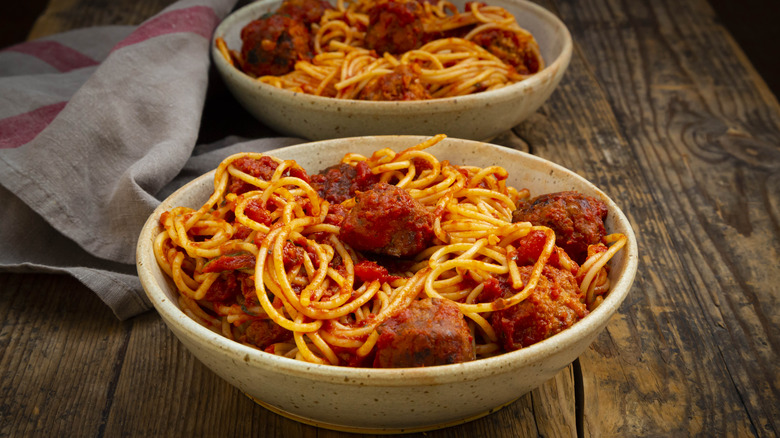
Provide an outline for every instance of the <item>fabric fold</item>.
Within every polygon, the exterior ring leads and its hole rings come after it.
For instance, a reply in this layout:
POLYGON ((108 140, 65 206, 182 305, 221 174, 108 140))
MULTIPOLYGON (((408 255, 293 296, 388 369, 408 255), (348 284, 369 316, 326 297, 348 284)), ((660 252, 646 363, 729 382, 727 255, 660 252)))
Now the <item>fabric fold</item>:
MULTIPOLYGON (((135 274, 135 245, 142 226, 172 182, 192 158, 202 118, 209 78, 211 34, 218 23, 227 15, 237 0, 186 0, 175 3, 133 29, 122 26, 85 29, 22 44, 0 51, 0 150, 0 201, 7 207, 0 220, 0 238, 15 245, 0 256, 0 270, 16 272, 66 272, 80 280, 101 297, 119 318, 127 318, 150 308, 135 274)), ((266 139, 259 147, 267 149, 296 142, 290 139, 266 139)))

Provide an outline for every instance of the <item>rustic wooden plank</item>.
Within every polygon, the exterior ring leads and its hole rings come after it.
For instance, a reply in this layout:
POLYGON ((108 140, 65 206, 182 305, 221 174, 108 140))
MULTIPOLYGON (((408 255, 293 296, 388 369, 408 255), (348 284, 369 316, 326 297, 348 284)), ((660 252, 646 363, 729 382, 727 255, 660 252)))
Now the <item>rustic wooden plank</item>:
MULTIPOLYGON (((104 428, 107 437, 122 433, 143 436, 156 435, 173 430, 196 436, 243 436, 255 434, 261 430, 264 437, 317 436, 322 438, 344 436, 342 432, 320 429, 295 422, 264 409, 202 365, 175 338, 155 313, 151 312, 134 319, 126 351, 122 358, 122 368, 104 428)), ((571 417, 574 409, 557 399, 557 392, 571 387, 571 372, 567 369, 536 390, 496 413, 461 426, 415 434, 388 435, 402 437, 446 437, 465 438, 475 436, 487 436, 502 438, 537 435, 539 430, 561 430, 557 419, 571 417), (545 427, 539 428, 537 422, 543 423, 545 427)), ((356 437, 373 435, 349 434, 356 437)))
POLYGON ((201 364, 173 335, 154 311, 134 318, 127 351, 123 359, 122 373, 118 378, 113 402, 107 419, 105 431, 107 436, 126 434, 137 436, 155 436, 176 431, 192 436, 252 436, 263 430, 263 436, 306 436, 301 432, 308 427, 276 415, 258 405, 201 364))
MULTIPOLYGON (((559 401, 558 393, 570 394, 573 387, 571 369, 567 368, 538 388, 521 397, 515 402, 485 417, 460 425, 447 428, 415 433, 382 435, 391 438, 467 438, 476 437, 509 438, 539 436, 574 436, 574 423, 568 424, 560 421, 570 419, 575 409, 565 401, 559 401)), ((345 433, 321 429, 317 433, 317 438, 329 438, 344 437, 345 433)), ((349 434, 348 436, 358 438, 376 436, 367 434, 349 434)), ((573 402, 573 393, 569 399, 573 402)))
POLYGON ((75 29, 99 25, 135 25, 154 15, 169 5, 176 2, 173 0, 145 0, 110 2, 103 0, 51 0, 46 9, 36 21, 28 35, 28 39, 34 39, 53 34, 75 29))
MULTIPOLYGON (((778 312, 780 184, 778 103, 703 0, 688 2, 644 2, 548 0, 540 3, 560 14, 572 30, 576 45, 572 66, 551 101, 512 134, 497 137, 495 142, 530 152, 569 167, 603 188, 621 205, 636 228, 640 246, 640 271, 630 296, 605 331, 580 359, 584 397, 582 424, 585 436, 650 435, 777 435, 780 372, 777 366, 780 323, 778 312)), ((259 407, 197 362, 178 342, 153 312, 122 324, 85 288, 69 277, 2 274, 0 278, 0 352, 0 435, 159 435, 177 431, 193 435, 338 436, 342 434, 295 423, 259 407)), ((456 428, 406 436, 432 437, 574 435, 573 388, 578 376, 569 367, 540 388, 493 415, 456 428)), ((53 0, 31 38, 94 24, 137 24, 173 1, 147 0, 106 6, 104 1, 53 0)))
POLYGON ((641 257, 639 277, 625 306, 582 360, 586 400, 586 432, 599 436, 634 434, 775 435, 778 430, 778 373, 777 356, 779 317, 777 312, 778 244, 778 136, 777 102, 712 15, 706 2, 560 2, 555 4, 575 37, 577 55, 559 92, 545 111, 555 128, 521 127, 520 137, 542 135, 547 141, 529 141, 532 151, 579 171, 606 190, 623 206, 637 230, 641 257))
MULTIPOLYGON (((532 410, 538 429, 536 434, 516 434, 516 436, 571 437, 578 437, 577 422, 578 422, 576 405, 575 383, 580 378, 574 371, 574 365, 569 366, 557 374, 555 378, 549 381, 531 393, 533 403, 532 410)), ((511 419, 507 419, 505 424, 512 425, 511 419)))
POLYGON ((58 275, 38 275, 0 274, 0 317, 3 321, 0 339, 0 436, 93 436, 97 434, 116 380, 117 364, 115 358, 121 355, 130 329, 128 324, 119 322, 106 306, 89 290, 72 278, 58 275))

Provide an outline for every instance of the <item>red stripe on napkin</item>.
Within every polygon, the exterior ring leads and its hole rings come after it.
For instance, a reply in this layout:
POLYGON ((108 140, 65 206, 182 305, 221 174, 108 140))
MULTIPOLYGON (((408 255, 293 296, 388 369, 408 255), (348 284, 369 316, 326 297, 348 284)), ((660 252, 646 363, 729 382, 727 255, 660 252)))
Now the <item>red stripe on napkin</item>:
POLYGON ((61 72, 66 72, 85 67, 93 66, 98 64, 98 62, 78 51, 54 41, 30 41, 7 48, 6 50, 21 53, 35 57, 49 64, 61 72))
POLYGON ((175 10, 162 14, 151 19, 139 26, 135 31, 122 41, 117 44, 111 51, 115 51, 127 46, 142 42, 151 38, 171 33, 188 32, 194 33, 202 36, 206 38, 210 38, 213 30, 219 22, 219 19, 212 9, 204 6, 196 6, 194 7, 175 10))
POLYGON ((65 106, 67 102, 62 102, 45 106, 29 112, 0 120, 0 149, 7 149, 19 147, 31 141, 42 131, 46 128, 65 106))

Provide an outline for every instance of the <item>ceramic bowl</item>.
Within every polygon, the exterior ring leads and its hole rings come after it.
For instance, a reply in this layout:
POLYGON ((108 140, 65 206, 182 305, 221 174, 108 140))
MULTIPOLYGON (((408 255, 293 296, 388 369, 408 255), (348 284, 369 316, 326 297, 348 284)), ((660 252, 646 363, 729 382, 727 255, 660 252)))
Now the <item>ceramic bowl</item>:
MULTIPOLYGON (((213 191, 213 172, 203 175, 178 190, 162 203, 151 216, 141 232, 137 249, 137 267, 141 282, 154 306, 170 329, 195 357, 221 377, 270 410, 299 421, 331 429, 370 433, 391 433, 428 430, 465 422, 488 414, 520 397, 554 376, 586 350, 616 311, 628 293, 637 269, 637 249, 635 236, 627 219, 615 203, 602 191, 575 173, 543 159, 504 147, 473 141, 449 138, 427 150, 442 160, 485 167, 499 162, 509 171, 509 184, 530 189, 532 195, 564 190, 576 190, 603 200, 609 208, 607 231, 627 234, 628 244, 610 261, 612 289, 602 304, 570 328, 532 346, 495 357, 464 363, 423 368, 393 369, 353 368, 311 364, 266 353, 227 339, 203 327, 183 313, 177 305, 177 291, 156 263, 152 247, 161 213, 176 206, 200 207, 213 191)), ((403 136, 378 136, 321 141, 283 148, 267 153, 285 159, 294 159, 312 174, 337 162, 346 152, 367 154, 385 147, 401 150, 421 142, 425 137, 403 136)))
MULTIPOLYGON (((367 135, 432 135, 443 133, 455 138, 488 140, 518 124, 532 114, 547 100, 558 84, 568 66, 572 51, 571 36, 565 25, 553 14, 540 6, 521 0, 490 0, 489 4, 503 7, 513 13, 521 26, 531 32, 538 42, 546 67, 531 78, 501 89, 459 97, 407 102, 377 102, 337 99, 308 95, 280 89, 259 82, 230 65, 212 42, 212 58, 228 88, 243 107, 266 125, 283 134, 314 140, 367 135)), ((230 49, 241 50, 240 31, 247 23, 278 7, 280 0, 260 0, 238 10, 226 18, 215 30, 214 39, 222 36, 230 49)), ((466 0, 452 0, 462 12, 466 0)))

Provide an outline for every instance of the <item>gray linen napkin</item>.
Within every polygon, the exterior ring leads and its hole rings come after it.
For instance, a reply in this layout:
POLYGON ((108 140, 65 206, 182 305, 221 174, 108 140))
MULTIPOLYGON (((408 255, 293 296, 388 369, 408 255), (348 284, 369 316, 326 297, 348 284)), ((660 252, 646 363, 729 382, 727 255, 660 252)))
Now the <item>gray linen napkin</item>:
POLYGON ((301 141, 287 138, 268 138, 236 145, 240 138, 229 137, 213 145, 196 145, 203 112, 209 76, 210 37, 218 22, 226 16, 237 0, 181 0, 137 27, 117 26, 88 28, 24 43, 0 51, 0 200, 0 271, 12 272, 69 273, 96 293, 123 320, 150 308, 135 271, 135 244, 144 222, 163 198, 189 179, 215 167, 227 155, 238 150, 263 151, 301 141))

